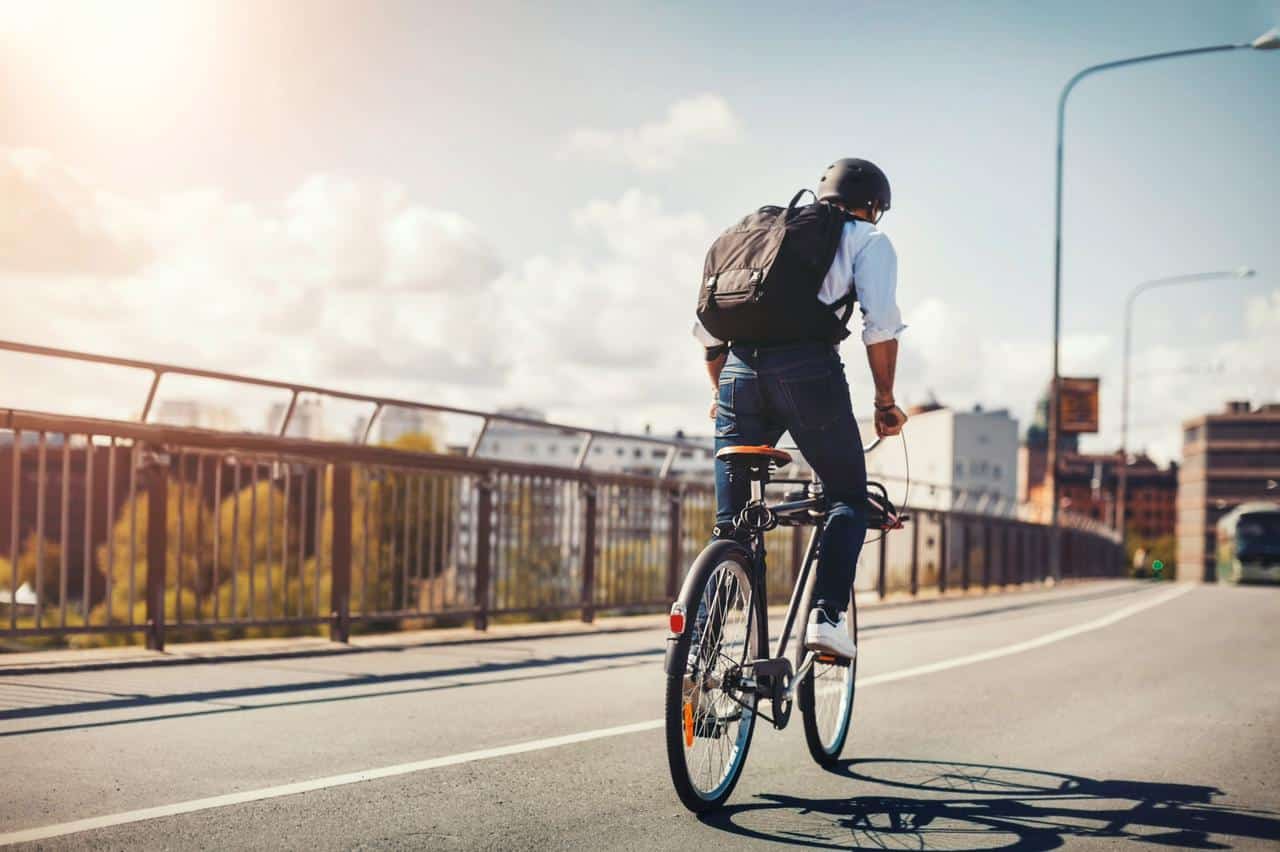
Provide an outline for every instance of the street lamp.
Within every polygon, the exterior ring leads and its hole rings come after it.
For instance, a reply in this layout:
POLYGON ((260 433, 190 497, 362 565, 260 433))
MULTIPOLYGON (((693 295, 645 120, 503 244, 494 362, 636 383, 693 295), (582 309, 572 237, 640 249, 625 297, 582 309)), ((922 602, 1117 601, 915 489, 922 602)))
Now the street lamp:
POLYGON ((1061 278, 1061 243, 1064 122, 1067 98, 1077 83, 1087 76, 1103 71, 1152 61, 1240 49, 1273 50, 1280 48, 1280 29, 1273 28, 1249 43, 1219 45, 1158 53, 1099 64, 1083 69, 1070 78, 1061 91, 1058 103, 1055 196, 1054 271, 1052 380, 1050 392, 1047 467, 1050 480, 1049 492, 1051 515, 1051 570, 1054 577, 1059 575, 1058 535, 1059 517, 1057 478, 1058 430, 1058 401, 1060 378, 1061 278))
POLYGON ((1127 446, 1129 419, 1130 378, 1132 310, 1136 297, 1147 290, 1173 285, 1223 279, 1245 279, 1255 276, 1255 270, 1242 265, 1234 269, 1174 276, 1145 281, 1133 288, 1126 299, 1124 325, 1122 371, 1122 386, 1121 439, 1120 443, 1116 517, 1121 537, 1122 548, 1127 545, 1127 446))

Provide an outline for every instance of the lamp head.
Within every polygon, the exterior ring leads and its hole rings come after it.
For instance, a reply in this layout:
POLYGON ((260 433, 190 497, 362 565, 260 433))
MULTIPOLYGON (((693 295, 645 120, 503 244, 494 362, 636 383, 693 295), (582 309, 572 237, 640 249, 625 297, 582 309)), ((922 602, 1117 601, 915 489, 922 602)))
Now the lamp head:
POLYGON ((1273 27, 1250 43, 1250 47, 1259 50, 1274 50, 1280 48, 1280 28, 1273 27))
POLYGON ((1239 266, 1234 271, 1234 277, 1241 279, 1254 277, 1256 273, 1255 269, 1245 266, 1239 266))

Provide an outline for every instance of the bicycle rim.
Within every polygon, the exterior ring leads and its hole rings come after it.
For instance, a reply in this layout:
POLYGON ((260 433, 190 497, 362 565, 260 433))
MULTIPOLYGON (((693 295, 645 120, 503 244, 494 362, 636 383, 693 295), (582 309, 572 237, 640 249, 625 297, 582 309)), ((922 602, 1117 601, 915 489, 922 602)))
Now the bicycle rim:
POLYGON ((700 799, 713 804, 725 798, 736 781, 745 757, 755 719, 756 696, 724 686, 727 674, 730 680, 748 658, 754 656, 756 625, 750 615, 754 602, 746 568, 734 560, 721 561, 710 573, 692 629, 681 694, 683 760, 691 790, 700 799))

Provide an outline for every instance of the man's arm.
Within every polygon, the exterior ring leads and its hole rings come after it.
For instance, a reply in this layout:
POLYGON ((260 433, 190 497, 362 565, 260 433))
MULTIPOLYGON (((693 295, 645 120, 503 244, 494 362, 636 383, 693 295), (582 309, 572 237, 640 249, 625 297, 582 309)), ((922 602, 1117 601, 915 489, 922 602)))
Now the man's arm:
POLYGON ((867 356, 875 388, 875 411, 874 422, 877 435, 882 438, 898 434, 908 417, 896 404, 894 397, 894 382, 898 349, 898 339, 891 339, 867 345, 867 356))
POLYGON ((709 413, 710 419, 715 420, 717 416, 719 377, 727 359, 727 348, 716 354, 710 348, 707 352, 706 368, 713 387, 713 398, 709 413))

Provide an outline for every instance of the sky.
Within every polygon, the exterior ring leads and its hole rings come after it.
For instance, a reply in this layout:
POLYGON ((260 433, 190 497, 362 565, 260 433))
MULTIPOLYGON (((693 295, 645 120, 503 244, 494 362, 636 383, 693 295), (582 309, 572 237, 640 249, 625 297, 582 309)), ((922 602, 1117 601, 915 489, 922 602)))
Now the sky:
MULTIPOLYGON (((1081 67, 1149 52, 1249 41, 1280 22, 1280 2, 886 3, 633 3, 57 2, 0 2, 0 338, 478 408, 530 405, 561 421, 612 429, 707 432, 708 379, 689 331, 704 252, 717 233, 760 204, 784 202, 839 156, 863 156, 881 164, 893 183, 894 207, 881 224, 899 252, 898 296, 906 324, 897 379, 899 400, 1009 409, 1025 425, 1050 375, 1054 115, 1061 85, 1081 67)), ((1083 447, 1110 451, 1119 441, 1122 313, 1126 294, 1142 280, 1250 265, 1257 276, 1160 290, 1140 297, 1135 310, 1131 444, 1167 461, 1180 453, 1180 422, 1233 399, 1280 400, 1280 111, 1280 53, 1242 50, 1109 71, 1080 83, 1067 104, 1063 245, 1063 374, 1102 376, 1102 428, 1083 447)), ((110 416, 137 414, 146 377, 7 357, 0 360, 0 404, 110 416)), ((842 347, 857 407, 870 408, 871 382, 856 336, 842 347)), ((232 389, 200 387, 212 400, 234 400, 232 389)))

